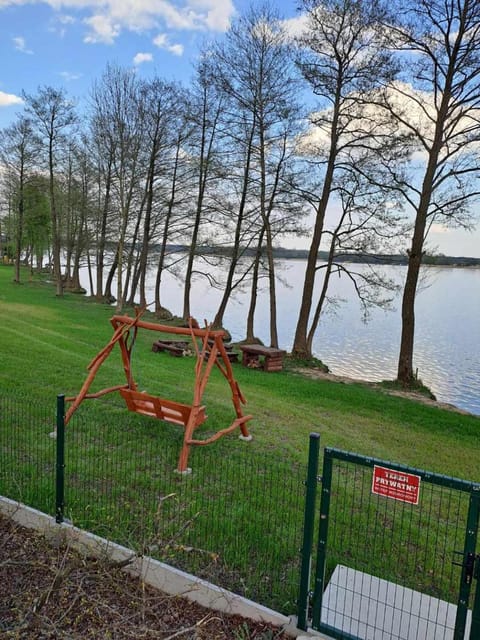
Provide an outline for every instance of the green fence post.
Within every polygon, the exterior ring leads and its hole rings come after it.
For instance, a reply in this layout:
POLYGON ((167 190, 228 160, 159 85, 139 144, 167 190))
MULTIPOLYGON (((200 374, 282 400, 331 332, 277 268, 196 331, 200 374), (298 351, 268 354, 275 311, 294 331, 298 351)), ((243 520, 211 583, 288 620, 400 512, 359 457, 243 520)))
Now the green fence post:
POLYGON ((471 626, 470 631, 469 640, 474 640, 480 637, 480 567, 479 565, 480 557, 478 554, 476 557, 474 578, 476 579, 475 595, 472 609, 471 626))
POLYGON ((480 592, 478 579, 480 572, 475 564, 478 564, 478 557, 476 553, 478 534, 478 527, 480 519, 480 485, 476 484, 472 488, 470 495, 470 507, 468 511, 468 515, 467 530, 465 538, 465 557, 468 551, 472 557, 473 574, 467 580, 465 566, 462 572, 462 583, 460 587, 460 601, 457 608, 457 617, 455 621, 455 625, 454 640, 464 637, 465 631, 469 596, 473 578, 477 580, 475 587, 475 597, 473 602, 472 617, 470 629, 469 640, 475 640, 479 637, 480 627, 480 592))
POLYGON ((64 520, 64 480, 65 458, 65 395, 57 395, 57 402, 56 425, 56 512, 56 522, 61 524, 64 520))
MULTIPOLYGON (((464 560, 460 584, 459 597, 455 622, 455 626, 453 640, 463 640, 465 636, 466 623, 470 593, 472 581, 472 575, 467 569, 467 557, 471 557, 472 565, 472 569, 474 568, 475 556, 480 513, 480 485, 474 485, 470 494, 469 509, 468 511, 464 550, 464 560)), ((475 626, 475 619, 472 624, 472 631, 475 626)), ((471 639, 478 637, 470 635, 471 639)))
POLYGON ((315 516, 316 492, 318 480, 318 471, 320 436, 318 433, 310 433, 308 465, 306 485, 305 510, 304 517, 303 542, 301 553, 302 557, 298 604, 297 613, 297 627, 302 630, 307 630, 307 625, 310 585, 311 555, 313 539, 315 516))
POLYGON ((312 628, 318 631, 321 623, 321 614, 325 577, 326 555, 329 520, 330 502, 332 478, 333 466, 333 461, 330 448, 326 448, 324 451, 322 475, 322 488, 320 506, 320 514, 315 573, 314 590, 312 600, 312 628))

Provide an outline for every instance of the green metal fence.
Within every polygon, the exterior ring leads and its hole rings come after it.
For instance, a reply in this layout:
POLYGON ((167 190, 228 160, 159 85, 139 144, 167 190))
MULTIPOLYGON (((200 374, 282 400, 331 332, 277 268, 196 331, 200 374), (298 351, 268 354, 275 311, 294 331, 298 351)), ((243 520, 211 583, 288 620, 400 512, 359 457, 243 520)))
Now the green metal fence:
POLYGON ((60 397, 56 419, 54 399, 44 399, 47 409, 19 398, 7 399, 3 394, 0 398, 0 493, 56 516, 57 520, 68 519, 78 526, 152 556, 285 613, 294 612, 297 598, 305 472, 304 466, 258 450, 254 443, 241 442, 232 435, 208 447, 193 448, 189 461, 194 473, 186 477, 174 473, 182 440, 181 428, 126 411, 120 404, 91 403, 77 412, 69 423, 62 439, 63 405, 60 397), (57 439, 48 437, 57 425, 57 439))
POLYGON ((54 513, 55 505, 55 441, 45 435, 54 428, 56 416, 54 402, 46 403, 32 403, 29 399, 3 392, 0 396, 0 494, 33 506, 47 513, 54 513))
POLYGON ((316 491, 319 484, 319 435, 312 434, 306 486, 304 466, 257 449, 254 443, 244 443, 230 436, 209 447, 195 448, 191 454, 192 476, 174 474, 183 433, 175 426, 127 412, 120 405, 93 403, 75 414, 62 437, 63 399, 40 398, 34 401, 2 392, 0 399, 0 494, 22 502, 94 532, 158 558, 289 615, 298 603, 299 628, 309 625, 336 638, 371 640, 478 640, 480 636, 480 599, 477 539, 480 504, 480 485, 334 449, 324 451, 321 492, 316 491), (48 437, 56 425, 57 439, 48 437), (301 524, 304 515, 307 523, 302 535, 301 524), (299 570, 302 576, 298 599, 299 570))
MULTIPOLYGON (((304 569, 299 607, 299 626, 304 629, 310 616, 312 628, 328 633, 332 638, 371 640, 375 639, 402 640, 478 640, 480 636, 480 597, 476 582, 479 576, 479 561, 476 551, 480 504, 480 485, 347 452, 326 448, 324 454, 315 567, 309 612, 306 597, 310 584, 309 572, 304 569)), ((312 529, 312 513, 306 513, 308 529, 312 529)))

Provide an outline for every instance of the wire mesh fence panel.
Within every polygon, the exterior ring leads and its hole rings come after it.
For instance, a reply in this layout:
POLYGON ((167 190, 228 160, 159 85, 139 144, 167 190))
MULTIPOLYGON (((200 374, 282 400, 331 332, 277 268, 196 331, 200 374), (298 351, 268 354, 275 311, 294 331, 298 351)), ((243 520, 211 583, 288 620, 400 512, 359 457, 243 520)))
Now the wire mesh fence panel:
MULTIPOLYGON (((331 477, 325 571, 321 611, 322 624, 336 629, 352 637, 366 639, 387 638, 391 640, 446 640, 464 636, 455 635, 456 622, 462 582, 465 578, 463 565, 472 494, 465 488, 460 490, 453 479, 438 477, 439 483, 434 482, 433 475, 424 474, 418 486, 418 503, 403 492, 415 481, 408 473, 385 469, 390 485, 388 494, 374 485, 383 484, 381 468, 352 459, 336 458, 334 453, 331 477)), ((466 613, 466 630, 468 634, 471 612, 466 613)))
POLYGON ((14 500, 48 513, 53 513, 55 502, 55 441, 48 435, 53 431, 55 424, 55 405, 51 398, 45 399, 44 403, 17 394, 1 392, 0 397, 0 494, 14 500))
POLYGON ((175 472, 183 435, 181 427, 128 412, 111 402, 104 414, 96 407, 94 411, 80 409, 66 427, 65 442, 65 514, 74 524, 126 545, 281 611, 291 613, 295 607, 300 556, 305 467, 256 450, 255 443, 242 442, 232 435, 207 447, 193 447, 189 459, 194 472, 183 476, 175 472))

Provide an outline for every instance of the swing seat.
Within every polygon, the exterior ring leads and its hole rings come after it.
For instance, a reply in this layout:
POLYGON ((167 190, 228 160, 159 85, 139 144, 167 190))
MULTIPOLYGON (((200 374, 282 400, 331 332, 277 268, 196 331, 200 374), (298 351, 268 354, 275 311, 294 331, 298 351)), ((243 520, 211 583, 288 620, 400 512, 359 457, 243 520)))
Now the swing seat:
MULTIPOLYGON (((140 392, 129 389, 120 389, 120 393, 125 400, 129 410, 140 414, 153 417, 186 427, 192 412, 193 406, 184 404, 150 395, 144 392, 140 392)), ((200 426, 207 418, 204 405, 198 408, 195 422, 195 426, 200 426)))

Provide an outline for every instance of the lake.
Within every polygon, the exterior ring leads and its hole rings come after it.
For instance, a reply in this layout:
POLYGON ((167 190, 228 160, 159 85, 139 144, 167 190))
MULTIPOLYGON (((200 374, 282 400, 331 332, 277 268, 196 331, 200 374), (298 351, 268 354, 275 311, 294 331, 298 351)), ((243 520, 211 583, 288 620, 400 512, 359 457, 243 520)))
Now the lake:
MULTIPOLYGON (((417 296, 414 366, 418 371, 418 376, 433 392, 440 401, 450 403, 480 416, 480 268, 423 267, 423 284, 417 296)), ((327 313, 322 318, 315 336, 313 347, 314 354, 328 365, 332 373, 372 381, 395 378, 401 327, 400 309, 401 301, 400 295, 394 303, 394 311, 373 310, 368 324, 362 321, 361 311, 350 284, 345 278, 333 278, 331 293, 343 299, 335 314, 327 313)), ((305 261, 301 260, 279 261, 279 276, 277 284, 278 326, 280 346, 289 351, 292 346, 302 289, 305 261)), ((192 292, 191 311, 200 323, 213 319, 221 294, 202 279, 195 282, 192 292)), ((242 340, 245 334, 245 320, 249 302, 248 291, 237 292, 227 309, 224 322, 234 340, 242 340)), ((162 301, 172 313, 180 314, 182 309, 182 287, 179 280, 170 275, 165 278, 162 301)), ((269 314, 267 293, 263 291, 259 295, 255 332, 265 343, 269 343, 269 314)), ((402 285, 407 267, 394 265, 382 267, 386 274, 402 285)), ((153 301, 153 281, 152 288, 146 298, 153 301)), ((366 269, 366 265, 354 265, 357 270, 366 269)))

